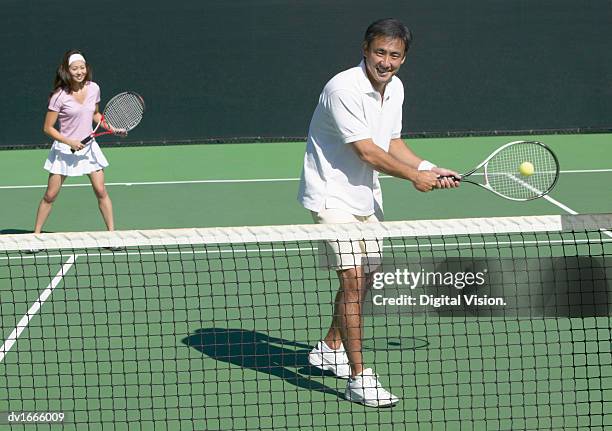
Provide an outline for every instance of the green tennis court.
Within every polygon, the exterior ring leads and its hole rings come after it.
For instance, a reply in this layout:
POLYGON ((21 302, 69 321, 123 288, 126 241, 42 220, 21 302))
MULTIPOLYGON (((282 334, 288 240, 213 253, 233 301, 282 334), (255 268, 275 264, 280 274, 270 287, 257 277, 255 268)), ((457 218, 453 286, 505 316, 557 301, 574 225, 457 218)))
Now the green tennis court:
MULTIPOLYGON (((242 144, 227 145, 108 148, 105 153, 111 164, 107 171, 107 181, 115 209, 117 229, 135 229, 311 223, 310 215, 296 202, 298 178, 300 174, 304 149, 304 143, 242 144)), ((612 201, 606 197, 605 186, 612 178, 610 135, 588 135, 568 135, 419 139, 409 141, 416 152, 442 166, 449 166, 461 171, 470 169, 501 144, 520 139, 540 140, 553 148, 560 160, 562 175, 551 197, 580 213, 612 211, 612 201)), ((386 220, 553 214, 564 213, 561 208, 543 199, 521 204, 504 201, 469 185, 457 191, 419 194, 408 183, 394 179, 383 179, 386 220)), ((44 150, 3 151, 0 166, 4 174, 0 190, 3 206, 1 225, 4 229, 31 229, 36 209, 45 188, 25 188, 46 184, 46 172, 41 168, 48 152, 44 150)), ((69 231, 100 230, 104 228, 88 179, 83 177, 79 182, 88 186, 76 188, 77 182, 68 180, 60 195, 46 226, 47 231, 69 231)))
MULTIPOLYGON (((307 353, 323 333, 336 287, 335 275, 316 266, 316 244, 308 241, 279 241, 229 246, 222 241, 219 245, 144 246, 121 251, 70 249, 30 256, 9 253, 2 261, 0 276, 2 342, 56 278, 52 292, 0 363, 0 386, 8 388, 6 399, 0 400, 0 411, 66 411, 65 429, 130 429, 131 422, 150 429, 345 429, 350 426, 393 430, 401 424, 417 429, 601 429, 612 426, 612 382, 609 314, 594 313, 587 317, 527 319, 375 315, 365 324, 365 356, 393 391, 401 394, 401 405, 387 410, 370 409, 341 400, 345 382, 315 373, 306 362, 307 353)), ((107 181, 119 230, 232 226, 310 224, 310 217, 295 200, 304 143, 108 148, 107 181)), ((526 203, 510 203, 468 184, 457 190, 419 194, 406 181, 383 179, 387 221, 580 213, 612 213, 612 202, 604 191, 612 178, 610 135, 552 135, 535 137, 552 147, 561 161, 562 177, 550 198, 526 203)), ((45 150, 3 152, 0 165, 6 174, 0 192, 3 204, 1 227, 4 233, 29 231, 47 177, 41 167, 45 150)), ((497 146, 522 136, 411 140, 415 152, 441 165, 467 171, 497 146)), ((45 229, 55 232, 101 230, 102 224, 90 186, 82 179, 65 185, 45 229)), ((534 233, 498 239, 479 236, 463 246, 450 245, 454 254, 479 254, 493 258, 565 256, 564 245, 537 246, 551 238, 534 233)), ((424 254, 424 245, 391 242, 386 243, 385 256, 424 254)), ((609 237, 602 235, 601 246, 569 246, 575 254, 611 255, 609 237)))

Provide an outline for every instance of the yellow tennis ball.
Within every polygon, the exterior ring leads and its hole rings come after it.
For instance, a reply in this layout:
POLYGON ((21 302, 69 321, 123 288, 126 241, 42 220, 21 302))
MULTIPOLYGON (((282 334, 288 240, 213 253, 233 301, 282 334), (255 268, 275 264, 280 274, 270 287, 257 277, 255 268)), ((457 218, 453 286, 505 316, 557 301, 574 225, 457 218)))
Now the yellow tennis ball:
POLYGON ((525 176, 529 176, 533 175, 534 171, 534 165, 530 162, 523 162, 519 167, 519 171, 521 175, 525 176))

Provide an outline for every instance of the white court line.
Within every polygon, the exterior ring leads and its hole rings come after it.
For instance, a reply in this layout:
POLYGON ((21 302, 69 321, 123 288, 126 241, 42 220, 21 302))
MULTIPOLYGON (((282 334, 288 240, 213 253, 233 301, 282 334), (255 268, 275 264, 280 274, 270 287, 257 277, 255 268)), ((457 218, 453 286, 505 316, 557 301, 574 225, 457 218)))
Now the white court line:
MULTIPOLYGON (((118 182, 106 183, 106 186, 139 186, 162 185, 197 184, 212 184, 235 183, 263 183, 286 182, 292 182, 299 181, 300 178, 264 178, 260 179, 220 179, 198 180, 170 181, 133 182, 118 182)), ((559 171, 564 174, 599 173, 612 172, 612 168, 608 169, 573 170, 559 171)), ((20 189, 47 188, 46 184, 41 185, 16 185, 0 186, 0 189, 20 189)), ((90 183, 84 183, 82 184, 65 184, 61 187, 91 187, 90 183)), ((388 179, 393 177, 381 174, 380 179, 388 179)), ((484 175, 481 173, 476 173, 472 175, 484 175)))
MULTIPOLYGON (((558 207, 564 211, 572 215, 578 215, 579 213, 560 202, 548 195, 545 195, 542 197, 552 204, 558 207)), ((543 192, 521 180, 512 175, 508 175, 511 179, 523 186, 539 194, 543 192)), ((599 229, 603 234, 611 238, 612 238, 612 232, 605 229, 599 229)))
POLYGON ((6 340, 0 347, 0 364, 16 342, 19 337, 26 328, 31 320, 37 313, 45 302, 50 296, 53 291, 76 261, 78 255, 71 255, 47 287, 43 291, 27 312, 21 319, 6 340))
MULTIPOLYGON (((265 178, 263 179, 228 179, 204 180, 165 181, 137 182, 113 183, 106 183, 105 186, 138 186, 161 185, 197 184, 207 184, 230 183, 243 183, 292 182, 299 181, 300 178, 265 178)), ((8 186, 0 186, 0 189, 20 189, 45 188, 48 186, 46 185, 30 185, 8 186)), ((91 183, 83 183, 81 184, 65 184, 61 187, 91 187, 91 183)))
MULTIPOLYGON (((578 215, 579 213, 560 202, 556 200, 548 195, 545 195, 544 198, 545 199, 554 205, 555 205, 568 213, 572 215, 578 215)), ((605 235, 611 238, 612 238, 612 232, 608 230, 604 229, 600 229, 601 232, 605 235)))
POLYGON ((548 195, 546 195, 542 197, 545 199, 554 205, 555 205, 568 213, 572 215, 579 215, 577 214, 579 213, 558 201, 548 195))

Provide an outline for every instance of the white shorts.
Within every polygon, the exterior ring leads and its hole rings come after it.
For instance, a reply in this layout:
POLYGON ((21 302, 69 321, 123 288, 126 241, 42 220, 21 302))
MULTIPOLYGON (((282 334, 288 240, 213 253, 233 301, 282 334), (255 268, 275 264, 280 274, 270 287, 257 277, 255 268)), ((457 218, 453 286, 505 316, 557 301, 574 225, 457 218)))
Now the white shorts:
MULTIPOLYGON (((319 264, 326 269, 343 270, 363 266, 365 274, 372 272, 380 265, 382 258, 383 238, 367 240, 324 241, 324 250, 319 249, 319 264)), ((342 209, 330 208, 324 208, 318 213, 311 211, 312 218, 317 224, 338 223, 371 223, 380 221, 375 214, 364 216, 354 215, 347 211, 342 209)))

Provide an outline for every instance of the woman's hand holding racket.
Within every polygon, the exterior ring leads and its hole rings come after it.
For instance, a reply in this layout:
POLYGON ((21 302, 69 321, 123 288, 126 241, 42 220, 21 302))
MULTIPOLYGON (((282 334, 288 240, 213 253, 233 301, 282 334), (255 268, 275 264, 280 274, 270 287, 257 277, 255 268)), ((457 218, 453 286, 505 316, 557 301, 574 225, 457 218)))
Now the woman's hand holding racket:
POLYGON ((63 142, 71 148, 71 152, 74 153, 81 150, 86 146, 80 142, 82 141, 67 139, 63 141, 63 142))
POLYGON ((79 142, 77 141, 65 142, 70 146, 73 153, 83 148, 95 137, 110 134, 121 136, 125 136, 141 122, 145 108, 144 101, 141 96, 134 92, 123 92, 115 96, 107 103, 99 121, 96 127, 90 135, 79 142), (97 132, 101 125, 105 131, 97 132))

